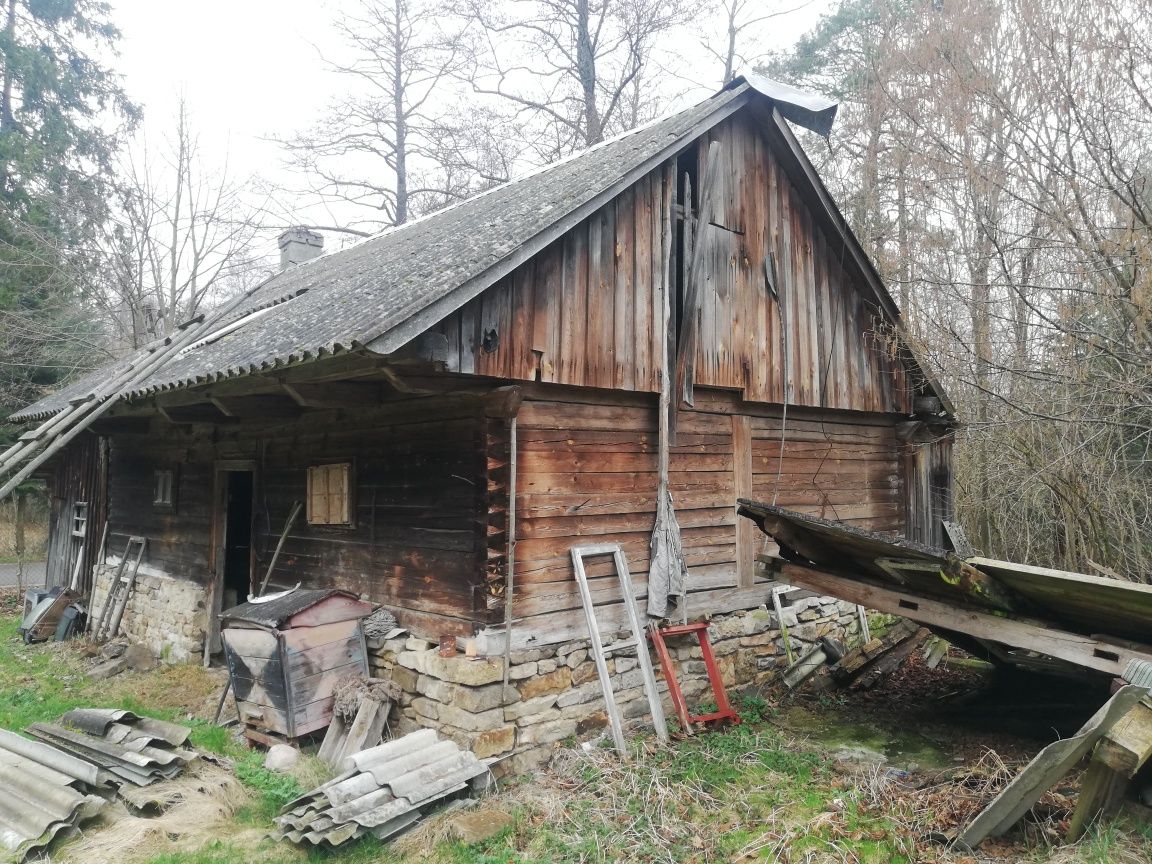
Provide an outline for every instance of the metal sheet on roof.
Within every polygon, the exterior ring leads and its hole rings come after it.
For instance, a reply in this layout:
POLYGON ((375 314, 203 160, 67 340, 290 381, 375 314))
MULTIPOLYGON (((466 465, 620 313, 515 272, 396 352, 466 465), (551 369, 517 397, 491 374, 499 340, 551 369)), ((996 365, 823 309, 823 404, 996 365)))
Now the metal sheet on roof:
POLYGON ((420 730, 403 737, 364 751, 350 758, 351 768, 339 777, 288 804, 276 820, 278 837, 300 844, 337 846, 368 833, 381 838, 392 836, 424 816, 448 797, 466 789, 470 781, 485 774, 488 769, 470 752, 447 740, 441 741, 433 730, 420 730))

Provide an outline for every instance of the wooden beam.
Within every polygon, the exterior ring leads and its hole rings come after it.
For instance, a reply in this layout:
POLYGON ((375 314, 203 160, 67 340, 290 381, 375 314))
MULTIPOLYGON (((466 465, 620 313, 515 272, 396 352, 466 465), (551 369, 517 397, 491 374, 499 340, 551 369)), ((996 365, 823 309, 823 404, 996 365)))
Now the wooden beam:
MULTIPOLYGON (((752 455, 752 435, 750 418, 742 415, 731 415, 731 422, 733 441, 733 469, 734 499, 751 497, 753 492, 752 455)), ((758 533, 752 520, 736 517, 736 553, 737 585, 742 588, 751 588, 755 577, 755 550, 758 533)))
POLYGON ((695 359, 698 336, 697 322, 700 293, 700 284, 704 277, 705 238, 707 229, 711 226, 713 192, 718 184, 722 149, 719 141, 713 141, 708 150, 706 172, 700 193, 701 198, 689 272, 682 305, 683 315, 676 347, 675 391, 677 404, 693 405, 693 394, 695 359))
POLYGON ((281 382, 280 387, 301 408, 316 409, 360 408, 379 404, 382 400, 383 392, 382 385, 368 382, 355 382, 332 381, 324 383, 281 382))
POLYGON ((783 564, 772 569, 779 580, 887 613, 899 615, 932 626, 961 632, 977 638, 1034 651, 1081 666, 1116 676, 1120 675, 1130 661, 1134 659, 1152 661, 1152 647, 1142 645, 1139 650, 1130 647, 1114 645, 1096 638, 1070 632, 1038 622, 975 611, 821 570, 790 564, 783 564))
POLYGON ((213 398, 212 402, 219 405, 221 411, 227 411, 227 416, 240 419, 291 418, 298 417, 302 412, 302 408, 286 396, 274 394, 255 394, 241 397, 213 398))
POLYGON ((1140 702, 1119 721, 1112 728, 1098 746, 1095 758, 1107 765, 1113 770, 1128 778, 1133 777, 1152 755, 1152 708, 1145 702, 1140 702))

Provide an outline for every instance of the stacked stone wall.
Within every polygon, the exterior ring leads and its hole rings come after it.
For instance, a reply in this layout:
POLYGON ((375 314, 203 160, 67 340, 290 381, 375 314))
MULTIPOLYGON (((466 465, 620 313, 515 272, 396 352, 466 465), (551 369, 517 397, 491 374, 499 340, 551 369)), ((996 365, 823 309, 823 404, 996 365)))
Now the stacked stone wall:
MULTIPOLYGON (((195 583, 140 568, 121 623, 120 632, 132 640, 141 643, 159 659, 173 663, 202 661, 204 633, 207 621, 205 589, 195 583)), ((95 566, 93 595, 89 614, 94 618, 99 615, 118 566, 114 563, 95 566)))
MULTIPOLYGON (((500 757, 498 772, 514 774, 532 770, 546 762, 559 742, 584 739, 600 733, 608 724, 599 678, 586 640, 513 651, 505 687, 504 658, 440 657, 438 647, 421 639, 403 638, 369 642, 373 675, 392 678, 404 692, 398 710, 393 716, 394 731, 401 734, 423 727, 433 728, 484 758, 500 757)), ((765 608, 716 617, 710 623, 708 634, 725 685, 731 694, 744 688, 768 687, 788 662, 780 625, 785 627, 794 656, 800 656, 826 635, 848 642, 859 629, 853 605, 829 598, 811 597, 797 601, 783 611, 783 622, 765 608)), ((625 719, 644 718, 649 712, 635 647, 609 653, 608 663, 617 702, 625 719)), ((687 636, 668 640, 679 683, 690 705, 712 699, 702 652, 695 637, 687 636)), ((667 716, 673 716, 667 686, 657 662, 658 683, 667 716)), ((629 638, 629 633, 604 634, 607 642, 629 638)))

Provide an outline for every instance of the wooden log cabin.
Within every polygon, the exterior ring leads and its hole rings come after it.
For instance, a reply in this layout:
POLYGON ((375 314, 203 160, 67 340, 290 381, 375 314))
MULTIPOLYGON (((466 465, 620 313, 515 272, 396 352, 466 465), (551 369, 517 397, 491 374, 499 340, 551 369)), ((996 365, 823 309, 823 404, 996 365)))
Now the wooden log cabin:
MULTIPOLYGON (((49 579, 91 592, 101 561, 117 559, 129 535, 148 538, 136 602, 140 638, 166 641, 168 657, 193 659, 218 647, 219 613, 258 585, 295 501, 306 510, 288 532, 269 587, 340 588, 385 605, 418 637, 487 633, 521 647, 579 638, 584 629, 568 551, 574 544, 621 543, 643 597, 660 481, 662 416, 669 418, 667 481, 683 540, 688 616, 754 608, 768 601, 768 586, 755 572, 758 532, 735 512, 740 496, 941 545, 941 520, 951 516, 950 446, 955 423, 947 398, 900 337, 900 312, 797 141, 790 122, 828 134, 836 106, 750 75, 700 103, 529 175, 343 250, 291 264, 316 248, 317 238, 298 228, 280 240, 288 266, 254 290, 238 312, 118 395, 116 404, 63 452, 51 480, 56 505, 49 579), (80 508, 88 515, 83 533, 72 532, 80 508)), ((124 367, 130 358, 46 397, 12 419, 48 419, 124 367)), ((622 620, 616 582, 589 564, 604 626, 622 620)))

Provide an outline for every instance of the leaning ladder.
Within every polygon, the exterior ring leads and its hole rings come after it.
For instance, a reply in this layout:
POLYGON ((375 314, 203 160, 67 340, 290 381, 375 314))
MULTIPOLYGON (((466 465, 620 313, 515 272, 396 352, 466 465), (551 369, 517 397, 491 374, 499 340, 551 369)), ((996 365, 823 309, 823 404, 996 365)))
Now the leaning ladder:
POLYGON ((117 635, 127 602, 135 583, 147 541, 145 537, 131 536, 128 540, 116 571, 111 581, 99 616, 91 633, 93 640, 99 642, 110 640, 117 635), (136 551, 130 574, 126 576, 129 560, 135 545, 136 551))
POLYGON ((624 553, 618 543, 572 547, 571 553, 575 575, 587 621, 592 652, 603 692, 611 730, 615 746, 622 758, 627 758, 622 719, 615 697, 607 664, 608 653, 635 647, 650 711, 657 736, 663 741, 669 740, 653 666, 645 638, 645 632, 638 615, 630 574, 624 553), (584 562, 585 557, 612 555, 632 636, 605 647, 601 637, 584 562))

